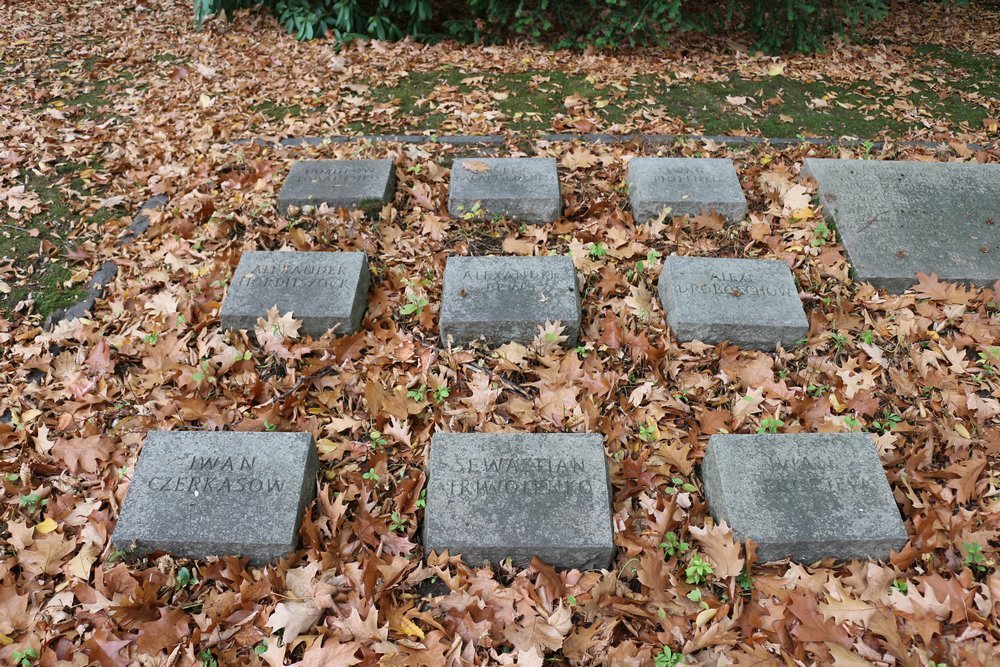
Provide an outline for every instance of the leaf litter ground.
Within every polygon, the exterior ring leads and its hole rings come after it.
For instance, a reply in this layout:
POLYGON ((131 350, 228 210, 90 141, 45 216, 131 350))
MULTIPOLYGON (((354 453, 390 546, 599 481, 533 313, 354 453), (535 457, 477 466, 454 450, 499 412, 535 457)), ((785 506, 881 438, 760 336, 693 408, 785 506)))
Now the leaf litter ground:
POLYGON ((925 277, 910 295, 890 296, 850 282, 844 253, 797 174, 805 156, 998 162, 998 150, 970 151, 965 142, 996 146, 996 79, 975 72, 997 70, 996 12, 974 7, 923 8, 879 26, 873 44, 840 46, 827 54, 776 59, 747 55, 732 42, 691 38, 667 49, 618 56, 547 52, 529 45, 489 48, 373 43, 338 52, 328 43, 299 44, 277 33, 271 20, 248 17, 198 34, 187 31, 187 3, 156 2, 126 7, 42 2, 3 6, 0 190, 6 229, 39 241, 5 263, 4 285, 21 293, 3 311, 3 522, 0 526, 0 658, 44 665, 240 665, 650 664, 668 648, 693 664, 991 665, 998 662, 998 461, 1000 454, 1000 288, 969 290, 925 277), (555 71, 559 92, 537 94, 537 128, 558 131, 700 132, 707 122, 658 103, 656 94, 672 86, 758 80, 763 90, 729 90, 720 122, 748 119, 734 131, 756 132, 773 108, 792 103, 820 116, 829 107, 886 120, 883 137, 942 141, 941 149, 730 148, 703 141, 660 147, 663 155, 731 157, 741 175, 752 213, 736 226, 709 215, 637 226, 627 212, 623 157, 656 154, 650 147, 544 143, 513 132, 509 149, 558 159, 567 207, 561 221, 542 228, 447 219, 447 165, 472 149, 361 143, 300 149, 229 145, 234 139, 345 133, 351 125, 397 131, 419 126, 471 134, 521 131, 504 82, 555 71), (426 446, 438 429, 599 432, 605 435, 612 475, 618 557, 608 573, 556 572, 539 562, 525 570, 467 568, 452 557, 418 558, 426 446), (303 524, 301 552, 269 569, 254 569, 239 561, 124 563, 108 542, 145 431, 159 429, 309 430, 317 438, 322 467, 317 500, 303 524), (696 470, 710 433, 866 430, 874 437, 912 539, 889 563, 762 564, 708 517, 696 470), (553 328, 531 345, 449 352, 437 346, 437 317, 443 261, 450 253, 571 254, 585 281, 583 346, 563 352, 553 328), (661 260, 668 253, 785 259, 796 275, 812 326, 805 346, 772 354, 677 342, 667 332, 654 290, 661 260), (221 334, 216 312, 242 249, 366 250, 375 273, 364 332, 314 341, 297 335, 295 319, 276 315, 254 335, 221 334), (275 213, 275 194, 294 159, 389 156, 399 162, 399 196, 372 221, 334 210, 288 220, 275 213), (107 257, 122 269, 91 317, 42 333, 42 275, 51 270, 62 290, 74 289, 107 257), (143 199, 162 192, 172 199, 145 235, 120 251, 114 245, 143 199), (859 99, 810 97, 773 101, 776 79, 854 87, 859 99), (378 92, 445 67, 473 80, 437 83, 414 100, 378 92), (958 99, 978 114, 957 119, 935 103, 919 104, 911 88, 958 99), (630 84, 641 72, 657 83, 630 99, 630 84), (297 116, 254 110, 264 103, 300 109, 297 116))

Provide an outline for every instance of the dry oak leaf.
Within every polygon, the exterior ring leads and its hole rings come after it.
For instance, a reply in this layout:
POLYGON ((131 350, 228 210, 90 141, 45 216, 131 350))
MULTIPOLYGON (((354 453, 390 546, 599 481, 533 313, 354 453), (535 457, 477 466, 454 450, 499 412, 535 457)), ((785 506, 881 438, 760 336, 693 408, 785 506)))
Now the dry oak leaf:
POLYGON ((25 630, 28 626, 27 606, 29 599, 29 594, 18 595, 15 586, 5 583, 0 589, 0 633, 7 635, 13 634, 14 630, 25 630))
POLYGON ((132 640, 120 640, 106 628, 102 627, 94 632, 92 636, 83 644, 84 650, 88 655, 92 664, 98 664, 102 667, 124 667, 130 663, 129 659, 121 655, 121 650, 131 644, 132 640))
POLYGON ((21 551, 17 555, 23 569, 32 576, 39 576, 43 574, 52 575, 58 574, 61 570, 64 559, 75 549, 75 542, 65 540, 63 535, 56 533, 52 533, 36 539, 32 545, 21 551))
POLYGON ((490 167, 487 163, 480 160, 468 159, 462 160, 461 165, 465 170, 477 173, 484 173, 490 171, 490 167))
POLYGON ((988 464, 987 458, 976 458, 954 463, 943 470, 956 476, 946 486, 955 490, 957 501, 963 505, 976 496, 976 483, 988 464))
POLYGON ((807 593, 796 593, 791 596, 791 603, 787 609, 799 620, 799 624, 794 627, 791 632, 800 642, 834 642, 848 649, 852 644, 849 635, 842 627, 824 618, 817 608, 817 603, 814 595, 807 593))
POLYGON ((113 447, 113 443, 99 435, 94 435, 80 438, 60 438, 52 448, 51 455, 64 463, 71 474, 80 474, 81 472, 94 473, 98 471, 100 467, 99 462, 109 460, 113 447))
POLYGON ((273 632, 283 631, 282 639, 284 644, 289 644, 302 633, 314 627, 324 611, 310 602, 288 601, 278 603, 268 619, 266 625, 271 628, 273 632))
POLYGON ((712 562, 714 574, 719 577, 724 578, 735 577, 742 573, 744 564, 744 559, 740 557, 740 544, 734 541, 732 529, 724 521, 711 528, 699 528, 692 525, 689 530, 692 536, 699 544, 701 549, 712 562))

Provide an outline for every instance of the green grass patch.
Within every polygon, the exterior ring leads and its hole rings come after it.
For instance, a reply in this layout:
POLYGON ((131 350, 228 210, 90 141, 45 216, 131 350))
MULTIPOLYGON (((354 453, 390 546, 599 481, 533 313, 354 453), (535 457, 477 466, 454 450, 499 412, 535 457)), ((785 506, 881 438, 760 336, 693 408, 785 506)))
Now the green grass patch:
MULTIPOLYGON (((7 213, 0 213, 0 263, 15 270, 4 279, 10 289, 9 293, 0 293, 0 316, 14 317, 16 304, 28 299, 34 300, 34 311, 44 317, 81 299, 86 294, 87 280, 70 283, 74 269, 67 255, 74 244, 82 239, 69 237, 80 230, 80 202, 75 198, 79 195, 102 196, 103 188, 80 177, 80 173, 87 169, 100 170, 100 163, 66 163, 58 164, 53 175, 45 176, 31 174, 26 182, 26 189, 37 194, 42 204, 42 211, 26 220, 12 220, 7 213)), ((98 232, 108 220, 125 214, 124 208, 116 208, 87 213, 86 233, 98 232)))
MULTIPOLYGON (((779 75, 756 81, 736 78, 720 82, 671 82, 652 75, 639 76, 626 86, 558 71, 538 71, 509 74, 462 71, 454 68, 412 73, 391 86, 373 88, 369 94, 374 106, 394 106, 399 109, 382 121, 351 124, 351 131, 371 133, 414 131, 449 132, 450 105, 474 98, 488 109, 501 111, 506 117, 505 128, 517 132, 550 130, 556 115, 569 115, 566 99, 582 98, 590 116, 599 118, 605 127, 626 122, 653 107, 709 134, 747 133, 775 137, 815 136, 872 138, 884 134, 897 135, 922 127, 921 119, 979 125, 986 113, 984 108, 961 101, 958 92, 975 90, 992 99, 1000 95, 1000 59, 939 50, 933 53, 947 62, 948 81, 954 83, 955 95, 941 94, 942 85, 918 84, 909 101, 925 112, 924 117, 901 121, 885 108, 894 98, 869 80, 847 85, 824 81, 802 81, 779 75), (734 105, 729 100, 747 97, 747 105, 734 105)), ((275 106, 272 113, 281 118, 296 108, 275 106)), ((923 47, 928 54, 935 47, 923 47)))

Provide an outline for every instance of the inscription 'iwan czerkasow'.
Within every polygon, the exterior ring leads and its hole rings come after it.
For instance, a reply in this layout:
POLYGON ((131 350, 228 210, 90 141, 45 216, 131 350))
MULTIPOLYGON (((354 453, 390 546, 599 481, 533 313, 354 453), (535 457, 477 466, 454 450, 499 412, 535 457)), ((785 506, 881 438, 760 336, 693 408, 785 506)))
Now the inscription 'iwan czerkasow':
POLYGON ((155 476, 150 478, 147 484, 152 491, 182 493, 190 495, 240 493, 266 494, 279 493, 283 490, 284 480, 261 478, 255 469, 257 457, 213 457, 193 456, 184 474, 173 476, 155 476))

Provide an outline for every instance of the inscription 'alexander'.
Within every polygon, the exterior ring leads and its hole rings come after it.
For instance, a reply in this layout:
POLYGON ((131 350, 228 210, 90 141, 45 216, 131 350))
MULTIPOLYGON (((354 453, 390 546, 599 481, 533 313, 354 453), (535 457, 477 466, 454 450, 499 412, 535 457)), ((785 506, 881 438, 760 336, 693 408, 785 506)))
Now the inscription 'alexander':
POLYGON ((152 491, 181 493, 189 495, 212 494, 245 493, 263 494, 280 493, 283 489, 284 480, 262 478, 256 468, 256 457, 216 457, 192 456, 183 474, 172 476, 155 476, 150 478, 147 484, 152 491))

